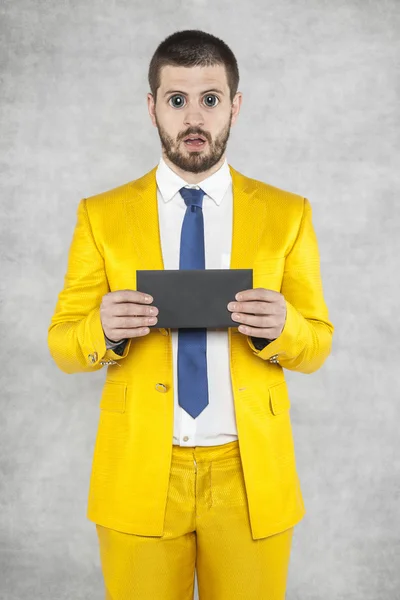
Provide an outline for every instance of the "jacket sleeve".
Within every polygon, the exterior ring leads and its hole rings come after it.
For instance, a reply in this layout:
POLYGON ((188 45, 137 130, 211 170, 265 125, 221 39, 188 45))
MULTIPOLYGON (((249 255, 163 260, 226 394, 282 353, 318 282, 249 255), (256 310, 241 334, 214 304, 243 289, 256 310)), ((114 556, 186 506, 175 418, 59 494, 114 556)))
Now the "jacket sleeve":
POLYGON ((281 292, 286 301, 287 312, 285 325, 280 335, 263 349, 257 350, 250 337, 246 336, 249 345, 253 352, 263 360, 268 360, 276 354, 280 365, 289 370, 305 373, 312 373, 321 367, 330 353, 334 328, 329 318, 328 311, 324 298, 320 270, 320 260, 316 235, 312 222, 312 209, 308 199, 304 198, 303 214, 296 239, 290 251, 286 257, 281 292))
POLYGON ((87 207, 87 201, 84 197, 80 202, 77 209, 77 220, 69 251, 67 270, 64 280, 64 288, 59 294, 54 313, 48 331, 48 344, 50 353, 56 364, 64 373, 95 371, 103 368, 101 360, 120 360, 128 354, 132 338, 128 339, 121 355, 106 347, 105 335, 101 324, 100 309, 102 297, 110 291, 105 271, 104 260, 96 244, 91 227, 87 207))

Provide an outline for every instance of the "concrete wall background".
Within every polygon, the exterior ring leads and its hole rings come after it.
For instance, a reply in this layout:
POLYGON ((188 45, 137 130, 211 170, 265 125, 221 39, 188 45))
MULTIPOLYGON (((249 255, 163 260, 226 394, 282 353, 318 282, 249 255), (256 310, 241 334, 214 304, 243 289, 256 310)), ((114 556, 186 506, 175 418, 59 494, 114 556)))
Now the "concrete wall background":
POLYGON ((325 297, 336 329, 331 356, 321 370, 311 376, 286 372, 292 403, 292 419, 299 471, 308 514, 295 530, 288 585, 287 600, 393 600, 400 596, 399 440, 399 226, 399 62, 400 2, 395 0, 363 1, 290 0, 237 3, 218 1, 147 3, 97 0, 49 2, 4 0, 0 9, 1 55, 1 239, 0 318, 2 323, 0 453, 0 599, 93 600, 104 597, 95 526, 84 518, 100 393, 105 372, 68 377, 53 364, 47 346, 47 330, 63 280, 79 200, 141 176, 159 162, 159 138, 147 115, 147 66, 158 43, 173 31, 197 27, 221 37, 230 45, 238 60, 244 97, 238 124, 233 127, 227 153, 228 162, 245 174, 308 197, 319 242, 325 297))

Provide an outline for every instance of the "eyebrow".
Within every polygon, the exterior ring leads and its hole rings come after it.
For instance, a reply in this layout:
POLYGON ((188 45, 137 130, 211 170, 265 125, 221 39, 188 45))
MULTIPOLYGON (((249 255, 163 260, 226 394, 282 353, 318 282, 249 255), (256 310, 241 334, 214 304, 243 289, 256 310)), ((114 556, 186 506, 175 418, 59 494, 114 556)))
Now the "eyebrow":
MULTIPOLYGON (((211 89, 201 92, 200 96, 201 95, 205 95, 204 94, 212 92, 216 92, 222 95, 224 95, 224 93, 223 91, 216 88, 211 89)), ((188 95, 184 92, 179 90, 167 90, 169 91, 165 92, 164 97, 169 94, 174 93, 180 93, 184 95, 188 95)))

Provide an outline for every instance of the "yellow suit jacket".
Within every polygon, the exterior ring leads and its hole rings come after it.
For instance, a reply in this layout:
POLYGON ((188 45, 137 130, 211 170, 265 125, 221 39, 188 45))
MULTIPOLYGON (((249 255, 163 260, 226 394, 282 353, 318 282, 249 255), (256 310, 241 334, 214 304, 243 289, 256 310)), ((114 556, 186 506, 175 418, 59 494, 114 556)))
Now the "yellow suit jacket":
MULTIPOLYGON (((173 433, 173 375, 171 330, 153 327, 148 335, 129 339, 121 356, 106 347, 99 309, 103 295, 111 291, 136 288, 136 269, 164 269, 159 232, 155 167, 142 177, 113 189, 81 200, 77 210, 77 220, 69 253, 67 272, 48 331, 48 346, 55 363, 65 373, 97 371, 108 365, 99 407, 99 420, 93 458, 86 518, 96 523, 128 533, 150 536, 162 536, 171 461, 173 433)), ((281 335, 259 352, 250 339, 235 327, 229 328, 230 369, 239 442, 253 539, 269 536, 293 526, 303 518, 305 511, 296 465, 290 417, 290 401, 283 368, 310 374, 321 367, 331 350, 333 328, 323 296, 317 240, 313 227, 311 205, 307 199, 243 175, 229 165, 233 187, 233 236, 230 268, 253 268, 253 287, 263 287, 282 292, 287 302, 287 319, 281 335)))

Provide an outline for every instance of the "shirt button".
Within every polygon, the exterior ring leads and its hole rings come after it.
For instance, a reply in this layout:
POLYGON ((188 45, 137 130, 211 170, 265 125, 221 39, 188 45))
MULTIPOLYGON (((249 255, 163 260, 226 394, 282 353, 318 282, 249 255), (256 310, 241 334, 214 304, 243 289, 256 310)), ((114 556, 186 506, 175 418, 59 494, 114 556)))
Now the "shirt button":
POLYGON ((189 437, 188 436, 184 436, 183 438, 183 442, 184 440, 185 442, 189 440, 189 437))

